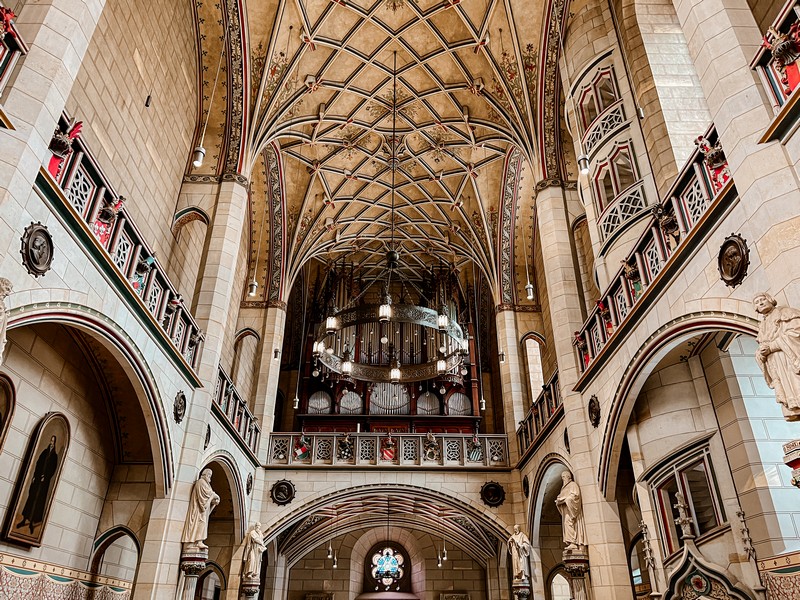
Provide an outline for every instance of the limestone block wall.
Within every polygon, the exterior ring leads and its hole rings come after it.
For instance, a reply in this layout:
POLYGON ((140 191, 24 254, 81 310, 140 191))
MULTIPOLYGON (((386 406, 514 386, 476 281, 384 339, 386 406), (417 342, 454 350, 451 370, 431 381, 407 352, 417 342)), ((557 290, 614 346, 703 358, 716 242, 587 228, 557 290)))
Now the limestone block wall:
MULTIPOLYGON (((442 539, 425 532, 392 527, 388 539, 390 543, 399 542, 406 551, 406 568, 411 568, 412 590, 422 600, 438 600, 441 593, 454 592, 469 593, 472 600, 483 600, 487 598, 486 592, 485 569, 460 548, 447 544, 447 561, 442 561, 442 568, 437 566, 437 553, 442 547, 442 539)), ((374 590, 374 586, 364 581, 364 567, 369 558, 363 553, 370 548, 362 548, 364 539, 370 540, 369 547, 386 539, 386 528, 375 528, 368 530, 359 530, 331 539, 331 545, 337 552, 337 569, 332 568, 333 561, 327 558, 327 544, 320 545, 291 567, 288 582, 288 600, 304 600, 306 592, 333 592, 336 598, 354 598, 360 593, 374 590)))
MULTIPOLYGON (((0 548, 5 553, 42 560, 86 571, 89 567, 89 561, 101 511, 112 475, 114 451, 104 399, 96 381, 88 372, 82 353, 62 327, 49 325, 10 331, 3 371, 13 380, 18 399, 10 430, 0 457, 0 511, 5 518, 10 506, 15 481, 19 475, 29 440, 36 425, 47 412, 56 411, 65 414, 71 427, 71 439, 46 526, 41 547, 27 549, 0 541, 0 548)), ((22 490, 23 498, 27 497, 28 490, 22 490)))
POLYGON ((677 173, 680 165, 676 163, 674 152, 671 146, 664 115, 647 51, 642 39, 643 35, 640 29, 640 22, 641 17, 638 13, 646 11, 642 3, 631 0, 614 0, 613 4, 615 13, 620 42, 625 50, 630 70, 629 74, 633 82, 636 105, 644 109, 644 118, 640 121, 653 166, 654 177, 660 193, 666 192, 677 173))
MULTIPOLYGON (((671 0, 646 0, 636 2, 635 22, 641 36, 641 48, 628 54, 635 86, 644 101, 647 88, 652 86, 657 98, 650 91, 646 101, 639 104, 645 111, 642 127, 652 145, 648 144, 661 195, 666 192, 674 176, 669 176, 667 166, 671 157, 677 169, 681 169, 695 148, 694 140, 706 131, 712 120, 698 76, 689 54, 689 49, 671 0), (665 130, 660 128, 657 121, 650 122, 651 114, 656 112, 657 106, 661 108, 665 130), (650 76, 634 67, 643 64, 648 65, 651 72, 650 76), (656 166, 659 162, 665 166, 662 174, 656 166), (672 156, 661 156, 670 148, 672 156)), ((632 30, 622 27, 623 36, 632 30)))
POLYGON ((786 422, 753 357, 757 348, 756 340, 748 336, 738 336, 723 353, 714 345, 709 345, 702 354, 706 376, 718 419, 732 474, 742 509, 745 513, 758 556, 765 558, 800 550, 800 513, 797 509, 796 489, 790 484, 790 472, 782 462, 782 446, 796 437, 800 428, 795 424, 786 422))
POLYGON ((128 199, 127 207, 144 236, 153 247, 164 264, 169 264, 172 241, 170 227, 197 120, 197 63, 191 3, 184 0, 159 4, 157 10, 146 0, 111 0, 106 3, 66 105, 67 112, 84 122, 83 136, 117 191, 128 199), (150 107, 144 106, 148 93, 151 97, 150 107))

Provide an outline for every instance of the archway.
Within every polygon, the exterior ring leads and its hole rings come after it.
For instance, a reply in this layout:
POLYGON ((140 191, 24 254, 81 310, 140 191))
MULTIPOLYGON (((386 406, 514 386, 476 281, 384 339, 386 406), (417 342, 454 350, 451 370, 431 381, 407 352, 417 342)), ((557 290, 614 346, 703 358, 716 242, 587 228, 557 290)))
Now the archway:
POLYGON ((78 331, 84 334, 83 338, 91 343, 93 352, 99 353, 101 363, 120 368, 119 379, 131 387, 131 398, 137 405, 145 426, 138 431, 146 431, 148 435, 137 437, 149 445, 149 450, 155 473, 156 497, 165 498, 172 484, 173 464, 169 430, 162 402, 152 374, 141 351, 124 329, 110 319, 82 306, 73 305, 54 312, 51 306, 29 305, 14 309, 8 325, 8 336, 18 329, 44 324, 59 324, 71 331, 78 331))
MULTIPOLYGON (((157 475, 159 460, 154 461, 154 448, 160 453, 160 432, 153 424, 159 420, 143 390, 151 390, 148 379, 132 379, 130 373, 136 372, 138 356, 107 328, 102 336, 98 323, 87 320, 78 326, 63 316, 32 315, 24 321, 18 318, 8 332, 8 343, 3 370, 23 397, 18 401, 11 425, 31 441, 37 425, 54 413, 67 421, 71 433, 62 445, 64 466, 50 483, 48 501, 53 510, 46 511, 35 530, 32 518, 28 533, 41 536, 43 548, 40 559, 58 564, 62 557, 47 540, 62 529, 70 532, 67 546, 71 554, 71 564, 100 578, 100 585, 105 585, 103 577, 119 580, 132 587, 138 566, 140 546, 146 537, 152 503, 164 486, 157 475), (122 347, 128 349, 130 362, 121 362, 122 347)), ((10 472, 25 476, 21 465, 24 449, 5 446, 4 455, 10 459, 10 472)), ((4 551, 12 555, 18 551, 3 544, 4 551)), ((20 494, 30 490, 18 482, 20 494)))
POLYGON ((276 563, 284 563, 284 573, 275 573, 265 587, 277 596, 287 593, 289 598, 300 598, 301 589, 308 591, 316 589, 309 579, 315 579, 321 591, 324 577, 326 592, 344 593, 349 598, 366 592, 364 569, 368 551, 375 544, 391 541, 404 547, 412 566, 411 593, 420 598, 435 596, 442 592, 462 590, 476 600, 487 598, 490 590, 506 587, 505 527, 491 517, 448 495, 412 486, 364 486, 336 492, 300 507, 270 529, 265 536, 268 541, 276 540, 276 563))
POLYGON ((562 558, 564 545, 563 541, 562 520, 555 501, 562 486, 561 473, 571 470, 560 456, 552 455, 544 460, 537 474, 535 481, 530 521, 533 525, 531 535, 532 552, 531 569, 534 594, 540 597, 552 598, 552 581, 560 573, 563 578, 563 567, 562 558))

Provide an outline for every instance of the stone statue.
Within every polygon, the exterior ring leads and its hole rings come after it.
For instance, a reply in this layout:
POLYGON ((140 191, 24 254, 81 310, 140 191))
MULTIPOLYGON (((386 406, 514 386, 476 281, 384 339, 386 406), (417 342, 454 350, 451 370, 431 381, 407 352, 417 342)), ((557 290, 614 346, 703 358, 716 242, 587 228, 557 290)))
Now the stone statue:
POLYGON ((7 339, 6 335, 8 322, 8 310, 5 304, 5 299, 12 293, 13 289, 11 281, 5 278, 0 278, 0 366, 3 364, 5 348, 7 339))
POLYGON ((755 358, 761 369, 768 386, 774 390, 777 402, 782 405, 784 417, 787 421, 800 421, 800 310, 787 307, 777 307, 777 302, 770 294, 763 292, 756 295, 753 301, 756 312, 763 315, 757 338, 758 348, 755 358))
POLYGON ((585 523, 582 508, 581 492, 578 484, 574 482, 571 472, 566 470, 561 475, 563 484, 560 492, 556 499, 556 505, 562 516, 563 539, 566 546, 565 550, 577 550, 586 545, 585 523))
POLYGON ((243 571, 245 577, 251 579, 259 579, 260 575, 261 561, 261 555, 266 549, 263 539, 263 535, 260 522, 256 522, 254 526, 250 528, 245 537, 244 544, 245 545, 243 559, 244 566, 243 571))
POLYGON ((210 469, 204 469, 199 478, 195 483, 191 493, 187 515, 181 541, 184 543, 184 551, 192 551, 205 550, 209 547, 203 543, 208 534, 208 523, 211 511, 219 504, 220 498, 214 491, 210 484, 212 473, 210 469))
POLYGON ((529 559, 531 552, 531 547, 529 539, 524 532, 520 532, 519 525, 514 524, 513 533, 508 539, 508 546, 512 559, 512 570, 513 578, 520 580, 530 578, 530 564, 529 559))

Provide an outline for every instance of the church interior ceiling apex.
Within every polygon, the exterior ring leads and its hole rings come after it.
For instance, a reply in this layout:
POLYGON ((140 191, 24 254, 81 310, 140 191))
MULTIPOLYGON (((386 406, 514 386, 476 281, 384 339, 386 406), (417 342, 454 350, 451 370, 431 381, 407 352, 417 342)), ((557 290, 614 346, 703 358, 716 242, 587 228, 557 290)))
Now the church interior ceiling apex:
MULTIPOLYGON (((502 265, 513 264, 513 251, 522 252, 519 227, 527 225, 527 244, 531 244, 531 202, 534 178, 541 179, 536 133, 542 23, 546 6, 519 0, 303 0, 235 2, 196 1, 203 79, 203 117, 209 121, 205 144, 211 160, 189 174, 193 179, 234 173, 251 185, 251 257, 259 256, 258 243, 273 244, 277 235, 284 250, 284 281, 292 281, 312 257, 329 264, 346 257, 367 276, 383 268, 394 224, 395 247, 400 251, 400 270, 412 277, 445 259, 466 274, 474 263, 502 302, 502 265), (392 153, 397 155, 397 168, 392 170, 392 153)), ((268 252, 262 252, 258 271, 266 279, 268 252)))

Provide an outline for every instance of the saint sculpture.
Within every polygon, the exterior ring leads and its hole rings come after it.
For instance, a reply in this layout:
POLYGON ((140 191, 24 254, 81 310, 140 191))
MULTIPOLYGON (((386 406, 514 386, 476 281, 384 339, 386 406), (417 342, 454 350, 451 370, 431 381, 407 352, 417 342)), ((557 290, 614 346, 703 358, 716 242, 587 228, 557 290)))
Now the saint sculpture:
POLYGON ((582 508, 581 492, 578 484, 574 481, 571 473, 565 470, 561 475, 563 484, 556 501, 557 507, 562 516, 563 539, 566 546, 565 551, 582 550, 586 545, 585 523, 582 508))
POLYGON ((208 523, 212 510, 220 503, 220 497, 216 494, 211 486, 212 473, 210 469, 204 469, 199 478, 195 483, 191 493, 186 519, 181 541, 184 545, 184 551, 194 552, 208 549, 208 546, 203 543, 208 534, 208 523))
POLYGON ((519 525, 514 524, 513 533, 507 541, 512 560, 512 575, 515 580, 525 580, 530 578, 530 564, 529 560, 531 552, 531 547, 529 539, 524 532, 520 531, 519 525))
POLYGON ((775 299, 769 293, 763 292, 756 295, 753 301, 756 312, 763 316, 757 337, 758 347, 755 358, 764 375, 767 385, 774 390, 777 402, 782 406, 784 417, 787 421, 800 421, 800 310, 782 306, 778 307, 775 299))
POLYGON ((245 546, 243 558, 244 568, 243 567, 244 576, 249 579, 259 579, 262 560, 261 557, 266 548, 264 544, 262 531, 260 522, 256 522, 254 526, 249 529, 244 541, 245 546))

